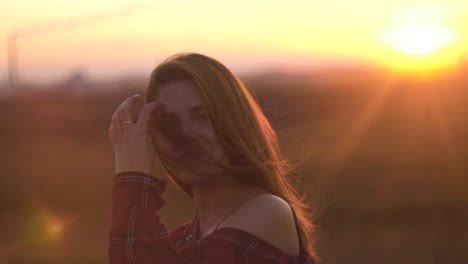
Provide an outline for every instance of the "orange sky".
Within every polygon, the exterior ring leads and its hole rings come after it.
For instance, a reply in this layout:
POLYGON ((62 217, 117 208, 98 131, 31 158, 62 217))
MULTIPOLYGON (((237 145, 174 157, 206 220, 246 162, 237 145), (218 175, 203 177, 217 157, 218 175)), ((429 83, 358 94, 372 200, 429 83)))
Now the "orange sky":
POLYGON ((37 1, 27 0, 3 1, 1 12, 0 36, 4 41, 0 41, 0 81, 7 78, 6 40, 9 33, 15 31, 20 32, 17 43, 20 76, 39 79, 55 78, 75 69, 83 69, 95 76, 136 73, 146 74, 162 59, 176 52, 187 51, 201 52, 219 59, 238 72, 257 70, 273 65, 277 68, 292 66, 319 65, 329 60, 356 60, 387 65, 395 69, 416 70, 453 64, 468 53, 468 2, 463 0, 427 1, 396 0, 388 1, 375 1, 365 0, 343 1, 330 0, 326 1, 293 0, 287 1, 245 0, 229 1, 191 0, 175 1, 105 1, 83 0, 78 1, 48 0, 37 1), (67 21, 75 24, 63 25, 67 21))

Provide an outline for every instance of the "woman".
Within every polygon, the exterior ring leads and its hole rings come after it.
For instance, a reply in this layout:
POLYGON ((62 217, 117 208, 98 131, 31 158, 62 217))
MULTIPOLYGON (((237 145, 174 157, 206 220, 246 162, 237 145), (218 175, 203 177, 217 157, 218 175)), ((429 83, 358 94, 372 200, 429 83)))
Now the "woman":
POLYGON ((116 109, 109 130, 109 137, 113 147, 115 160, 115 171, 112 190, 112 203, 109 236, 109 263, 315 263, 316 257, 312 241, 313 229, 307 205, 292 184, 288 173, 291 167, 281 155, 276 135, 251 93, 234 74, 218 61, 200 54, 190 53, 173 55, 155 68, 150 77, 145 96, 146 104, 137 115, 135 107, 140 95, 131 96, 116 109), (170 179, 192 198, 196 210, 193 220, 168 231, 160 221, 158 212, 165 203, 161 196, 167 181, 149 174, 156 153, 170 179))

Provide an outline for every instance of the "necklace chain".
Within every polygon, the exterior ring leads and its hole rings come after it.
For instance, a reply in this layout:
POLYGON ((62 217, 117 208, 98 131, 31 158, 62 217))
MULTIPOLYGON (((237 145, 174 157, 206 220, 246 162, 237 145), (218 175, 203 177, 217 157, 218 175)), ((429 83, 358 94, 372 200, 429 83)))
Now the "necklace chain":
MULTIPOLYGON (((258 194, 260 195, 256 195, 247 200, 242 202, 238 205, 225 216, 221 217, 222 220, 221 220, 213 231, 213 232, 217 230, 219 227, 229 216, 243 205, 249 201, 252 200, 262 194, 258 194)), ((198 230, 196 230, 199 236, 200 232, 200 220, 198 210, 196 211, 197 217, 197 224, 196 228, 198 228, 198 230)), ((209 227, 209 228, 213 226, 213 224, 212 223, 209 227)))
MULTIPOLYGON (((236 210, 241 207, 241 206, 259 195, 258 195, 251 198, 246 201, 245 201, 238 206, 236 207, 226 215, 222 221, 221 221, 213 232, 216 231, 220 224, 230 215, 236 210)), ((196 210, 196 214, 195 221, 196 223, 195 228, 199 229, 195 231, 198 236, 200 232, 199 228, 199 224, 200 222, 198 210, 196 210)), ((301 255, 303 251, 302 241, 299 234, 299 231, 297 231, 299 239, 300 253, 301 255)), ((193 237, 193 231, 184 239, 187 241, 191 240, 193 237)), ((297 222, 295 214, 294 216, 294 212, 293 210, 294 219, 296 223, 296 229, 297 227, 297 222)))

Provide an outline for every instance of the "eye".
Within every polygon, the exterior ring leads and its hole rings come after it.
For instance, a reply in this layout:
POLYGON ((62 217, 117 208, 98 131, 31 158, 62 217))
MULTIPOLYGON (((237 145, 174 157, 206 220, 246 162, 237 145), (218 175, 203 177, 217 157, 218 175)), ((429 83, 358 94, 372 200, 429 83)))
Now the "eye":
POLYGON ((206 111, 200 111, 195 114, 197 118, 202 119, 208 119, 208 116, 206 111))
POLYGON ((158 115, 156 115, 154 116, 155 120, 160 127, 162 129, 177 125, 179 121, 176 115, 166 113, 162 113, 158 115))

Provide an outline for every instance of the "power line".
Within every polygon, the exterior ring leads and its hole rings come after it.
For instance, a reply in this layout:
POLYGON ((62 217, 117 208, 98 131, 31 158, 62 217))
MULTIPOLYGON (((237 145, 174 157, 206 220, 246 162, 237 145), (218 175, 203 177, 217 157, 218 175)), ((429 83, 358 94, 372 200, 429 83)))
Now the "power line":
POLYGON ((12 89, 17 90, 20 85, 20 80, 18 60, 18 40, 27 37, 41 35, 52 31, 65 30, 75 27, 82 26, 82 25, 96 23, 105 20, 126 16, 140 10, 145 7, 139 3, 134 3, 126 7, 115 10, 97 13, 89 16, 80 17, 76 17, 64 20, 49 21, 44 23, 23 27, 19 27, 10 32, 10 33, 7 37, 8 74, 9 84, 12 89))

